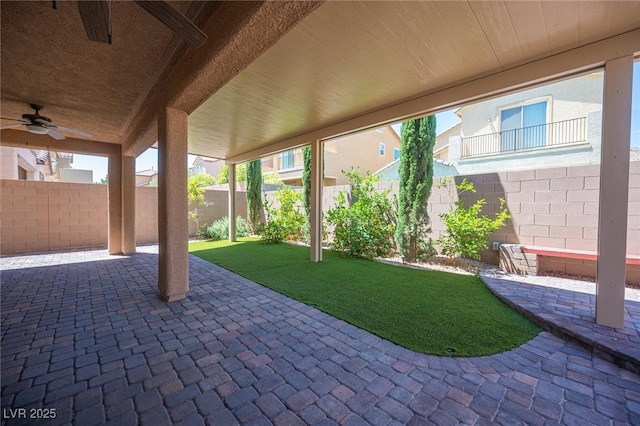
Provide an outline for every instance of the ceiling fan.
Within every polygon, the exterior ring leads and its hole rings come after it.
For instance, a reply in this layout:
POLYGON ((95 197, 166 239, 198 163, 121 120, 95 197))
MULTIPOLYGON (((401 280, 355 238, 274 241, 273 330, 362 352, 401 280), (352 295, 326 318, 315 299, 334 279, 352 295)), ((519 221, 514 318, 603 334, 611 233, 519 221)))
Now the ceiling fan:
POLYGON ((9 125, 0 127, 0 129, 6 129, 17 128, 23 125, 30 132, 36 134, 47 134, 54 139, 59 140, 65 139, 65 136, 58 132, 60 131, 88 138, 92 138, 92 135, 86 132, 53 124, 50 118, 40 115, 39 113, 44 107, 40 105, 31 103, 29 106, 35 110, 35 114, 23 114, 21 119, 17 119, 0 117, 1 119, 5 120, 20 121, 20 124, 9 125))
MULTIPOLYGON (((200 47, 205 41, 208 36, 186 17, 167 2, 159 0, 152 1, 134 0, 141 7, 148 13, 154 17, 195 47, 200 47)), ((110 0, 96 0, 88 1, 78 0, 78 6, 83 24, 88 38, 92 41, 111 44, 110 0)))

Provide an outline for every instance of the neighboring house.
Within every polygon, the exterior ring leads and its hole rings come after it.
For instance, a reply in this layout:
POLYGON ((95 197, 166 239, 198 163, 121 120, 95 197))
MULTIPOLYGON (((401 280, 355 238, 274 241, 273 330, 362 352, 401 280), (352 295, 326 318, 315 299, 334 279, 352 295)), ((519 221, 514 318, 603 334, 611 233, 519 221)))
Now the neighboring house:
MULTIPOLYGON (((400 163, 399 159, 389 164, 375 173, 375 175, 379 178, 380 182, 384 182, 399 181, 399 167, 400 163)), ((457 176, 458 173, 453 163, 435 158, 433 165, 434 170, 433 177, 437 178, 449 176, 457 176)))
POLYGON ((72 169, 73 158, 73 154, 61 152, 41 150, 35 150, 23 148, 0 147, 0 179, 30 180, 43 181, 55 181, 75 183, 93 183, 93 171, 89 170, 72 169))
POLYGON ((434 156, 455 164, 459 174, 467 174, 548 167, 577 165, 598 163, 600 158, 603 88, 603 72, 597 72, 465 106, 456 111, 462 122, 439 135, 434 156))
POLYGON ((461 129, 461 123, 457 123, 448 129, 438 135, 437 134, 436 143, 434 147, 434 159, 440 159, 448 162, 449 156, 449 141, 450 137, 455 136, 459 136, 461 129))
POLYGON ((72 168, 73 160, 73 154, 60 152, 50 151, 49 154, 53 176, 53 180, 61 182, 76 183, 84 183, 93 184, 93 170, 75 169, 72 168))
POLYGON ((33 180, 42 181, 49 180, 52 174, 48 151, 34 150, 24 148, 0 147, 0 179, 23 180, 33 180))
POLYGON ((223 160, 216 159, 207 157, 197 156, 193 162, 192 167, 189 168, 189 176, 201 174, 208 174, 211 176, 216 177, 219 175, 221 166, 225 163, 223 160))
POLYGON ((136 172, 136 186, 157 186, 158 178, 158 172, 152 168, 150 169, 144 170, 136 172))
MULTIPOLYGON (((400 157, 400 139, 390 125, 380 128, 349 135, 324 142, 324 186, 342 185, 349 182, 342 172, 347 171, 353 167, 358 168, 363 174, 368 171, 372 173, 400 157)), ((262 164, 263 172, 275 171, 282 182, 289 185, 302 185, 303 156, 302 148, 286 151, 264 158, 262 164)))

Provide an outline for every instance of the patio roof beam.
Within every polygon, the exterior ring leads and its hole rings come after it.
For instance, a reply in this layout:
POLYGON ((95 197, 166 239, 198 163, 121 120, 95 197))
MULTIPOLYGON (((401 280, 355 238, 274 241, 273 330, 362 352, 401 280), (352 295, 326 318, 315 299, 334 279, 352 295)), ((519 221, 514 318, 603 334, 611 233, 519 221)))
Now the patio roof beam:
POLYGON ((318 1, 299 2, 295 1, 275 2, 220 2, 213 16, 220 16, 222 19, 209 19, 203 30, 209 37, 201 48, 189 50, 165 81, 160 82, 150 93, 127 129, 123 141, 125 155, 138 156, 157 141, 157 133, 154 125, 158 112, 158 105, 165 105, 190 113, 251 63, 261 54, 278 41, 282 36, 322 3, 318 1))
POLYGON ((103 156, 119 155, 121 151, 120 145, 83 139, 70 138, 68 137, 63 140, 55 140, 47 135, 42 135, 16 130, 0 130, 0 146, 6 146, 33 149, 51 150, 61 152, 65 152, 90 155, 103 156))
POLYGON ((289 138, 274 142, 255 150, 227 158, 228 162, 239 163, 251 160, 274 153, 302 146, 312 140, 325 140, 368 129, 430 114, 471 103, 503 95, 512 92, 548 83, 555 80, 569 77, 602 67, 606 61, 640 53, 640 29, 583 46, 488 75, 442 88, 426 94, 372 111, 366 112, 361 115, 289 138))

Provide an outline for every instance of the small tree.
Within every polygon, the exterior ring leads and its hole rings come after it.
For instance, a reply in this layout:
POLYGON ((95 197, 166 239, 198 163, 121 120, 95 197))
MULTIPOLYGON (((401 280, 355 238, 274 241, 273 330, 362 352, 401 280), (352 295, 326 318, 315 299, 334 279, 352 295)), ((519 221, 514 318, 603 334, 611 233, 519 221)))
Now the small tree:
POLYGON ((419 255, 419 247, 426 233, 430 231, 427 204, 431 191, 433 180, 433 151, 436 139, 436 117, 432 115, 420 119, 407 121, 402 124, 401 133, 402 144, 399 171, 400 181, 398 203, 398 221, 394 237, 399 251, 408 262, 415 262, 419 255))
MULTIPOLYGON (((216 182, 219 184, 224 184, 229 182, 229 166, 225 164, 220 166, 220 170, 218 175, 216 178, 216 182)), ((246 163, 236 164, 236 182, 242 182, 246 181, 247 172, 246 171, 246 163)))
POLYGON ((511 218, 505 206, 505 199, 499 198, 500 208, 493 219, 481 213, 483 207, 486 203, 486 199, 480 199, 470 206, 465 208, 466 199, 463 194, 476 192, 474 185, 465 178, 460 184, 454 186, 449 179, 444 179, 439 186, 448 186, 451 197, 454 198, 453 188, 457 189, 459 199, 454 203, 449 212, 440 215, 446 228, 445 233, 438 241, 444 255, 451 257, 468 257, 479 260, 481 250, 488 248, 488 239, 493 232, 505 226, 507 220, 511 218))
POLYGON ((246 195, 247 199, 247 212, 249 224, 252 232, 257 233, 262 224, 262 209, 263 205, 262 200, 262 176, 261 159, 250 161, 247 165, 246 177, 247 181, 246 195))
POLYGON ((278 243, 285 240, 300 241, 303 239, 303 232, 305 221, 302 203, 302 195, 300 191, 295 190, 290 187, 285 185, 274 193, 276 206, 265 199, 264 207, 267 218, 267 222, 261 231, 261 239, 266 242, 273 243, 278 243))
POLYGON ((332 249, 351 256, 369 258, 388 256, 392 251, 393 245, 394 213, 391 202, 388 197, 390 190, 378 191, 374 184, 377 182, 377 178, 367 173, 365 177, 361 176, 358 170, 353 169, 345 173, 351 186, 351 203, 347 198, 345 191, 340 191, 334 199, 337 204, 327 211, 327 222, 333 229, 333 240, 331 244, 332 249))
POLYGON ((200 232, 199 217, 199 207, 206 205, 205 192, 205 187, 212 185, 216 183, 215 179, 211 176, 207 174, 192 175, 188 180, 188 202, 195 205, 194 209, 189 212, 189 218, 196 222, 197 231, 200 232))

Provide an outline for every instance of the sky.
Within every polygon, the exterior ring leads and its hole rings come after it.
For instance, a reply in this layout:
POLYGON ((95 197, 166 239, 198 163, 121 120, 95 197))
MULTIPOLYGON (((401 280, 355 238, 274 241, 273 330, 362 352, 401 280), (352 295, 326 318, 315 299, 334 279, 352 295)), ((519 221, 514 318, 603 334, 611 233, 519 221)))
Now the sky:
MULTIPOLYGON (((632 114, 631 147, 640 147, 640 61, 636 61, 634 64, 632 100, 632 114)), ((73 168, 78 169, 88 169, 94 171, 93 176, 95 182, 98 182, 107 175, 107 158, 86 155, 74 154, 73 168)), ((151 148, 136 158, 136 171, 151 169, 158 170, 157 159, 157 149, 151 148)), ((448 129, 459 121, 452 109, 441 113, 436 114, 436 133, 439 134, 448 129)), ((188 164, 191 165, 196 156, 189 155, 188 164)), ((392 125, 397 132, 400 133, 400 124, 392 125)))

